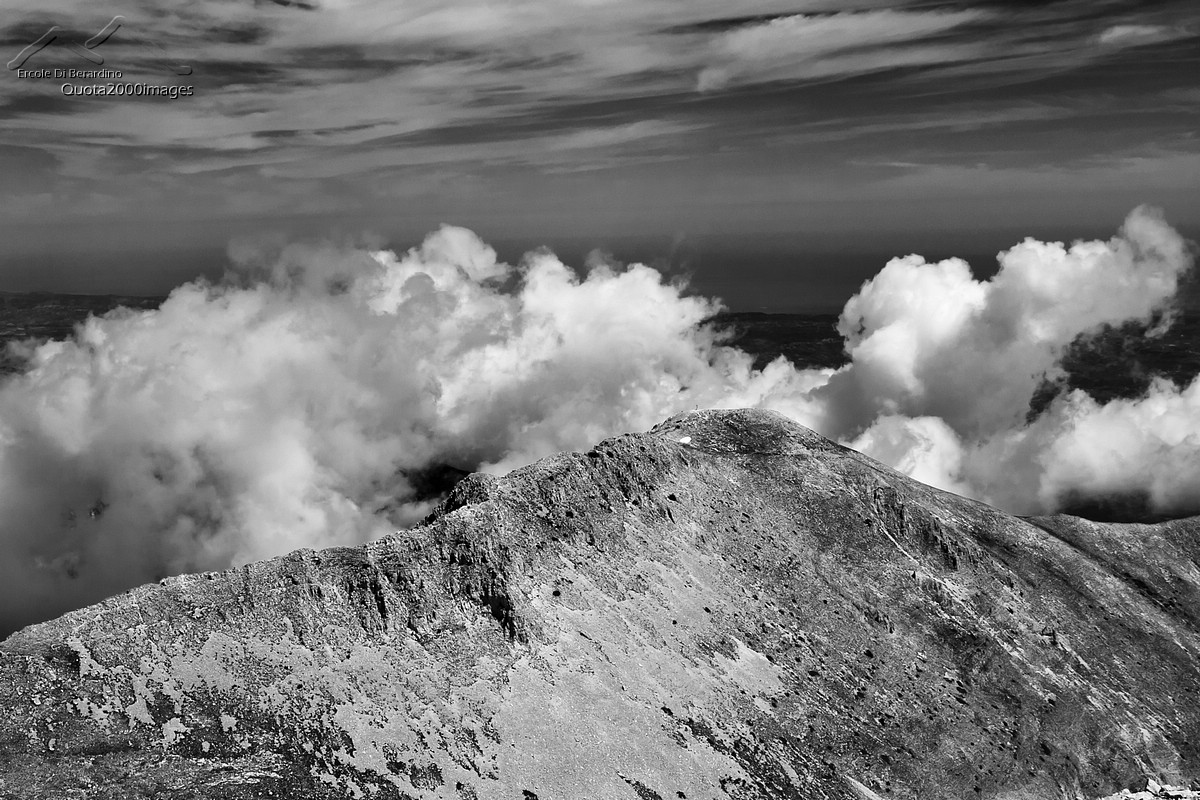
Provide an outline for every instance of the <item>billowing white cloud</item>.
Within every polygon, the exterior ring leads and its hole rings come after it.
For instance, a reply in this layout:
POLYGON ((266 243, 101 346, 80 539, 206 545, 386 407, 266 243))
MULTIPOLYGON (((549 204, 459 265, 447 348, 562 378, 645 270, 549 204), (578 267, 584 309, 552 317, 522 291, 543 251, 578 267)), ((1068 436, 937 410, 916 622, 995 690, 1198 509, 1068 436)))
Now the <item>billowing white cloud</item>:
POLYGON ((849 443, 852 447, 873 457, 918 480, 943 489, 966 495, 972 494, 972 488, 962 482, 963 450, 959 437, 949 425, 939 418, 930 416, 910 417, 889 414, 880 417, 862 434, 849 443))
POLYGON ((790 368, 756 373, 747 354, 718 346, 715 333, 701 323, 718 308, 711 300, 688 296, 649 267, 595 267, 582 279, 547 252, 531 253, 518 268, 498 262, 494 251, 465 229, 444 227, 407 254, 332 246, 238 244, 233 253, 239 267, 219 287, 196 282, 178 287, 157 311, 90 318, 71 341, 47 343, 29 352, 28 370, 0 385, 0 606, 4 625, 23 617, 22 607, 59 610, 161 575, 241 563, 301 547, 361 542, 421 518, 430 504, 412 490, 413 476, 438 465, 501 470, 623 430, 646 429, 683 406, 753 405, 772 389, 798 379, 790 368))
POLYGON ((1000 271, 990 280, 977 282, 959 260, 930 264, 915 256, 894 260, 847 303, 840 322, 850 363, 813 394, 827 411, 818 423, 829 434, 853 438, 854 446, 931 483, 1025 513, 1049 511, 1080 498, 1103 498, 1119 491, 1143 496, 1148 507, 1163 512, 1200 511, 1200 430, 1191 414, 1200 389, 1156 383, 1146 398, 1100 405, 1079 391, 1060 398, 1032 423, 1025 422, 1034 393, 1044 379, 1061 376, 1060 360, 1067 346, 1079 337, 1131 321, 1166 326, 1180 281, 1194 261, 1189 244, 1155 212, 1141 207, 1128 217, 1119 235, 1107 242, 1047 243, 1030 239, 999 255, 1000 271))
POLYGON ((1039 462, 1044 466, 1039 499, 1043 508, 1051 509, 1076 494, 1088 499, 1127 495, 1142 497, 1149 508, 1164 514, 1195 513, 1200 510, 1197 485, 1200 470, 1200 379, 1182 387, 1163 380, 1156 381, 1144 397, 1099 404, 1082 392, 1074 392, 1054 409, 1043 424, 1033 428, 1028 436, 1038 436, 1042 427, 1058 426, 1046 433, 1039 462))
POLYGON ((917 255, 893 260, 846 304, 839 325, 852 363, 822 390, 837 410, 830 422, 837 435, 853 435, 881 413, 940 417, 962 435, 988 434, 1011 427, 1022 419, 1035 388, 1046 375, 1053 377, 1063 350, 1080 335, 1129 320, 1147 321, 1170 302, 1190 261, 1185 241, 1155 213, 1142 209, 1129 216, 1120 235, 1108 242, 1046 243, 1030 239, 999 255, 1000 271, 989 281, 974 280, 966 263, 953 259, 930 265, 917 255))

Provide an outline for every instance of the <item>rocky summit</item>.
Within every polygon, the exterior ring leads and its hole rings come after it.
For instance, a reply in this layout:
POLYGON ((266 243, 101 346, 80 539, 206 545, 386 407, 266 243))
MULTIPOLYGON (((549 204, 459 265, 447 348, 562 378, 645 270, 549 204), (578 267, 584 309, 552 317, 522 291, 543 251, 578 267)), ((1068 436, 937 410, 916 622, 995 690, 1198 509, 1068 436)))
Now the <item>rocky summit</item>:
POLYGON ((0 798, 417 798, 534 800, 763 798, 1092 799, 1164 786, 1187 787, 1200 777, 1200 519, 1145 525, 1097 524, 1073 517, 1019 518, 923 485, 770 412, 704 411, 675 417, 647 433, 610 438, 587 452, 559 454, 500 478, 472 474, 420 526, 358 548, 302 552, 228 571, 170 578, 16 633, 0 645, 0 798))

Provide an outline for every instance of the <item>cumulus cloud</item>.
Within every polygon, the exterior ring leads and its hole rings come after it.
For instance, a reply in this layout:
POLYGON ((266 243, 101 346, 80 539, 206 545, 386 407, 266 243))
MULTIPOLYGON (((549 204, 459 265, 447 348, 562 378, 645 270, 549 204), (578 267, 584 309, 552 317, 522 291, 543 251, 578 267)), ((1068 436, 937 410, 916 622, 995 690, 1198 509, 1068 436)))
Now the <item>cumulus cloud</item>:
POLYGON ((1160 378, 1143 398, 1116 401, 1101 405, 1082 392, 1072 393, 1046 421, 1059 427, 1047 435, 1040 461, 1045 467, 1038 500, 1048 509, 1074 497, 1099 498, 1127 495, 1140 496, 1151 510, 1168 515, 1200 512, 1197 493, 1200 466, 1200 380, 1182 388, 1160 378))
POLYGON ((510 266, 469 230, 445 226, 405 254, 364 246, 242 242, 230 249, 235 266, 223 282, 184 284, 153 312, 118 311, 86 321, 71 340, 24 346, 26 369, 0 384, 0 627, 6 629, 168 574, 234 565, 295 549, 362 542, 415 522, 435 499, 428 476, 446 468, 503 472, 559 450, 584 448, 607 435, 648 428, 673 413, 694 408, 758 406, 776 409, 924 481, 1021 512, 1048 511, 1084 498, 1120 492, 1141 494, 1150 508, 1175 514, 1200 509, 1200 387, 1156 382, 1144 398, 1100 404, 1079 391, 1059 398, 1028 422, 1031 396, 1077 337, 1132 320, 1162 324, 1191 257, 1186 243, 1156 212, 1138 208, 1112 240, 1067 245, 1028 240, 1001 254, 999 273, 978 281, 960 259, 928 264, 917 255, 894 259, 847 303, 839 323, 848 361, 841 369, 799 369, 781 358, 756 371, 751 356, 727 345, 708 321, 720 303, 694 295, 650 267, 593 261, 582 275, 542 250, 510 266))
POLYGON ((961 480, 963 465, 963 449, 957 434, 941 418, 926 416, 914 417, 889 414, 879 417, 866 431, 848 443, 855 449, 865 453, 924 483, 964 495, 972 495, 972 488, 961 480))
POLYGON ((835 410, 827 424, 835 435, 851 435, 882 413, 940 417, 961 435, 985 435, 1010 428, 1022 420, 1034 390, 1045 376, 1054 377, 1063 350, 1080 335, 1130 320, 1148 321, 1167 310, 1190 259, 1184 240, 1154 212, 1141 208, 1127 218, 1120 235, 1108 242, 1046 243, 1030 239, 999 255, 1000 271, 989 281, 974 280, 967 264, 956 258, 929 265, 918 255, 892 260, 847 303, 838 324, 852 363, 821 390, 835 410))
POLYGON ((956 259, 930 264, 916 256, 893 260, 847 304, 839 322, 850 362, 813 393, 824 413, 816 422, 827 434, 852 439, 856 447, 931 483, 1024 513, 1052 511, 1080 497, 1099 498, 1119 491, 1143 496, 1148 508, 1163 512, 1200 511, 1200 480, 1199 429, 1187 419, 1199 389, 1156 382, 1147 398, 1100 405, 1080 391, 1059 398, 1033 422, 1026 421, 1034 394, 1043 381, 1062 377, 1061 358, 1070 343, 1108 327, 1139 321, 1152 335, 1170 324, 1176 291, 1193 261, 1190 245, 1155 211, 1141 207, 1130 214, 1118 235, 1107 242, 1047 243, 1030 239, 999 255, 1000 269, 989 281, 974 280, 966 264, 956 259))
POLYGON ((176 289, 157 311, 119 312, 88 320, 70 341, 50 342, 29 351, 26 371, 0 385, 0 588, 0 628, 69 608, 134 584, 179 572, 225 567, 295 549, 361 542, 414 522, 431 504, 413 488, 423 472, 443 466, 501 471, 624 430, 645 429, 683 407, 757 404, 772 389, 799 379, 789 368, 754 373, 749 355, 718 345, 716 332, 703 324, 718 305, 685 293, 648 266, 595 266, 583 279, 548 252, 533 252, 516 268, 499 262, 494 251, 465 229, 445 227, 405 254, 354 247, 240 243, 231 250, 238 264, 223 284, 190 283, 176 289))

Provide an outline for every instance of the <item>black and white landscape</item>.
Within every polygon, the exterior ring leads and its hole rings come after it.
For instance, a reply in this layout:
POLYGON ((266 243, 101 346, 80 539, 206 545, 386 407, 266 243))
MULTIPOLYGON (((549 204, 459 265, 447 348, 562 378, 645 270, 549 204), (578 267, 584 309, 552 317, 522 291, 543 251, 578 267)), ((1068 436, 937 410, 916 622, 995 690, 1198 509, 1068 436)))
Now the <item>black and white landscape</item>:
POLYGON ((1194 274, 1200 190, 1200 11, 1187 2, 627 2, 227 2, 96 4, 18 0, 0 12, 7 61, 0 127, 0 798, 15 798, 997 798, 1192 797, 1200 778, 1200 314, 1194 274))

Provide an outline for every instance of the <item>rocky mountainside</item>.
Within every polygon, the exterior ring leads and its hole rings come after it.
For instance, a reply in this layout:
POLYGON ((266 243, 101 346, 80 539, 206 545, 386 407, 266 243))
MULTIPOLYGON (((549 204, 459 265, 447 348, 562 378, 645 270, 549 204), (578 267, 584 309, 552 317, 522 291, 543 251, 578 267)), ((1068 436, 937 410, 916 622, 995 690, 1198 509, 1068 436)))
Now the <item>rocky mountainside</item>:
POLYGON ((611 438, 587 452, 561 454, 500 478, 472 475, 419 527, 360 548, 304 551, 231 571, 171 578, 19 632, 0 646, 0 798, 503 798, 510 800, 768 798, 1005 798, 1098 798, 1147 780, 1184 787, 1200 777, 1200 520, 1144 525, 1101 525, 1070 517, 1023 519, 926 487, 776 415, 751 410, 681 415, 644 434, 611 438))
POLYGON ((1137 789, 1128 788, 1104 800, 1194 800, 1200 797, 1200 792, 1194 791, 1181 787, 1161 786, 1151 779, 1147 779, 1144 786, 1137 789))

